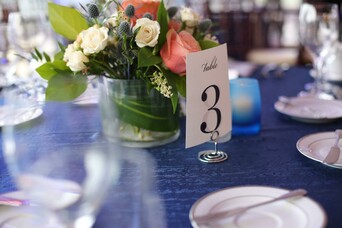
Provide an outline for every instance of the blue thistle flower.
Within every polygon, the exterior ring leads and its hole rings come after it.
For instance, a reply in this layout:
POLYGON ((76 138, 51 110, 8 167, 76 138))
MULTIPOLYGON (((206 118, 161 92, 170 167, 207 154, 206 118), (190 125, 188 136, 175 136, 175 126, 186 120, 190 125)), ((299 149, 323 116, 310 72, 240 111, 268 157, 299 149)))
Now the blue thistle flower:
POLYGON ((143 18, 147 18, 151 20, 153 20, 153 18, 152 14, 148 13, 145 13, 143 16, 143 18))
POLYGON ((130 4, 126 7, 125 12, 126 16, 129 16, 127 17, 132 18, 135 14, 135 7, 132 5, 130 4))
POLYGON ((123 37, 125 35, 130 35, 131 33, 130 26, 129 22, 126 21, 122 21, 119 26, 118 28, 118 32, 119 36, 123 37))
POLYGON ((99 10, 97 6, 98 5, 93 4, 89 4, 88 7, 88 12, 90 17, 93 18, 97 18, 99 15, 99 10))
POLYGON ((178 11, 178 7, 172 6, 174 7, 170 7, 168 10, 168 12, 169 18, 173 18, 177 13, 178 11))

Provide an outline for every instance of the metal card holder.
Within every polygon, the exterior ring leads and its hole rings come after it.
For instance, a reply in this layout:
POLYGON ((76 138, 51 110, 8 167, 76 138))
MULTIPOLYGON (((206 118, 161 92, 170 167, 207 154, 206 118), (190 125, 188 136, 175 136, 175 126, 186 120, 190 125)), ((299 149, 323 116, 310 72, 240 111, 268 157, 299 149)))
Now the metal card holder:
POLYGON ((214 150, 207 150, 200 152, 199 151, 198 158, 199 160, 206 163, 217 163, 222 162, 228 159, 228 155, 224 152, 223 151, 219 151, 218 148, 219 132, 215 130, 211 132, 210 141, 213 142, 214 142, 214 150))

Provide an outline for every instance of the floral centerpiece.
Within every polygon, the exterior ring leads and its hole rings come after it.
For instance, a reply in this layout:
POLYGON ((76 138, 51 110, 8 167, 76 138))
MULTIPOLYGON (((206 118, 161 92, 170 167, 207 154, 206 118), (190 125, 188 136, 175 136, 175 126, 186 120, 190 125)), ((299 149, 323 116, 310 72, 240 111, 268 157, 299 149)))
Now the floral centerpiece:
MULTIPOLYGON (((211 20, 203 19, 190 8, 166 7, 163 1, 153 0, 125 0, 121 2, 113 0, 102 1, 98 0, 81 7, 82 11, 48 2, 49 18, 52 26, 56 32, 66 38, 69 42, 65 45, 60 44, 61 51, 52 58, 37 51, 32 56, 38 60, 45 60, 46 62, 37 68, 37 72, 49 82, 46 91, 46 100, 71 100, 77 98, 86 90, 88 81, 86 76, 95 75, 117 80, 134 81, 142 81, 149 91, 154 90, 170 102, 174 115, 177 111, 179 95, 185 96, 186 70, 186 55, 190 53, 213 47, 218 45, 209 32, 211 25, 211 20)), ((116 102, 116 108, 126 109, 137 113, 131 119, 141 116, 148 116, 144 108, 140 108, 143 102, 116 102)), ((147 122, 146 118, 136 122, 147 122)), ((151 118, 151 123, 159 118, 151 118)))

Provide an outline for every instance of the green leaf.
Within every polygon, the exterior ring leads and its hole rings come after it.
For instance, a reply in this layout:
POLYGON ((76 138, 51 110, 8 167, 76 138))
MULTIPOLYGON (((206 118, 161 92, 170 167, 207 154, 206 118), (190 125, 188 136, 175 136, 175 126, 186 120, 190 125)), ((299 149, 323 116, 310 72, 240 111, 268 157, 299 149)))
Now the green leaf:
POLYGON ((176 109, 177 111, 179 100, 177 91, 176 93, 175 91, 171 97, 171 100, 173 108, 173 112, 176 113, 176 109))
POLYGON ((55 54, 54 59, 57 60, 63 60, 64 54, 64 52, 63 51, 59 51, 59 52, 55 54))
POLYGON ((87 78, 86 76, 67 74, 60 74, 62 75, 57 75, 51 78, 48 82, 48 86, 46 90, 46 100, 59 101, 69 101, 74 99, 81 95, 86 89, 87 87, 87 78))
POLYGON ((40 52, 39 52, 37 48, 34 48, 35 54, 38 58, 40 60, 42 60, 42 56, 40 52))
POLYGON ((89 28, 89 26, 86 19, 81 15, 81 13, 76 10, 72 8, 63 6, 50 2, 48 4, 49 19, 54 31, 70 40, 76 40, 78 34, 82 31, 88 28, 89 28))
POLYGON ((183 96, 185 97, 186 95, 186 77, 180 77, 179 75, 172 72, 168 70, 162 69, 163 71, 163 73, 167 79, 168 83, 172 86, 172 91, 173 95, 171 98, 172 103, 174 111, 177 109, 178 105, 178 93, 183 96))
POLYGON ((162 0, 160 3, 158 10, 157 16, 157 20, 160 26, 160 32, 158 40, 158 45, 159 49, 163 46, 166 40, 166 35, 168 31, 168 13, 166 7, 165 9, 164 1, 162 0))
POLYGON ((217 42, 209 40, 202 40, 200 41, 199 42, 200 46, 202 50, 204 50, 219 46, 219 44, 217 42))
POLYGON ((45 52, 43 52, 44 57, 47 62, 51 62, 51 59, 49 55, 45 52))
POLYGON ((47 62, 36 68, 36 70, 41 77, 46 80, 49 80, 54 76, 58 74, 63 74, 63 70, 65 75, 65 72, 67 72, 67 74, 70 74, 70 70, 66 65, 64 61, 60 60, 55 60, 52 62, 47 62))
POLYGON ((182 96, 186 97, 186 77, 184 76, 182 77, 177 74, 174 73, 168 70, 163 70, 163 72, 166 77, 168 81, 171 86, 176 86, 177 90, 182 96))
POLYGON ((151 66, 156 65, 162 62, 162 61, 161 57, 154 55, 150 48, 145 47, 141 49, 140 50, 138 54, 138 67, 147 67, 151 66))
POLYGON ((113 98, 113 101, 117 104, 118 117, 123 121, 132 125, 145 129, 153 131, 161 131, 163 132, 175 130, 178 128, 178 114, 173 114, 172 110, 168 110, 166 106, 159 106, 158 103, 150 103, 150 101, 143 98, 137 100, 128 96, 125 96, 120 99, 118 98, 113 98))
POLYGON ((40 61, 39 57, 35 54, 34 53, 30 53, 32 58, 36 60, 36 61, 40 61))

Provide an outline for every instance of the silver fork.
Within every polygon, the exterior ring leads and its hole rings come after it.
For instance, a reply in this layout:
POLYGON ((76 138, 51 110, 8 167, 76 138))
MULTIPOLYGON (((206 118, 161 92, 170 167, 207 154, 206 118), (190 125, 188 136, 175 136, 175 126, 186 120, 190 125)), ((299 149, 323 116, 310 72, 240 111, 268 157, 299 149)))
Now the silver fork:
POLYGON ((298 190, 293 190, 280 196, 270 200, 248 206, 236 208, 220 212, 192 218, 196 222, 198 226, 206 226, 217 223, 220 220, 230 217, 239 215, 245 212, 250 209, 268 204, 278 201, 287 199, 298 196, 302 196, 307 194, 307 191, 303 189, 296 189, 298 190))
POLYGON ((336 130, 335 131, 335 141, 334 145, 330 148, 330 150, 327 155, 323 161, 323 163, 328 164, 332 164, 336 163, 339 158, 340 154, 340 149, 338 145, 338 143, 340 139, 342 136, 342 130, 338 130, 340 129, 336 130))

